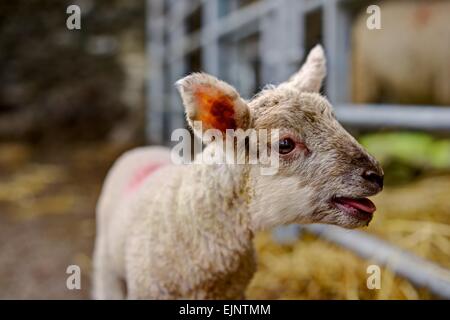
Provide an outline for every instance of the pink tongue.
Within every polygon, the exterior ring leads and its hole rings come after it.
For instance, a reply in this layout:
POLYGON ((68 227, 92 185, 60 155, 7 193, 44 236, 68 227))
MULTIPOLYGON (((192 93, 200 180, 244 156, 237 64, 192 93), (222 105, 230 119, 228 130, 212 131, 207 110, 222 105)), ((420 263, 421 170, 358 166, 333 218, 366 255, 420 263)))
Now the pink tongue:
POLYGON ((365 212, 371 213, 375 212, 376 208, 373 202, 366 198, 355 199, 345 198, 340 198, 338 201, 342 203, 358 209, 365 212))

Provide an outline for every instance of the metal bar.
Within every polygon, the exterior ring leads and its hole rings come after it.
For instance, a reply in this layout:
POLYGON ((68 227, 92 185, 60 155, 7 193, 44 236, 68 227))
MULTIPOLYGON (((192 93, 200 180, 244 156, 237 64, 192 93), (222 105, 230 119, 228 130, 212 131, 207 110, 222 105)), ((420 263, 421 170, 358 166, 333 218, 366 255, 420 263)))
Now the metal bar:
MULTIPOLYGON (((185 71, 185 57, 179 57, 176 59, 170 59, 174 52, 170 49, 167 54, 167 59, 171 61, 168 65, 168 80, 166 92, 169 96, 168 106, 166 108, 165 112, 170 112, 170 117, 168 117, 167 125, 168 127, 165 131, 166 136, 164 136, 165 143, 170 144, 170 133, 177 128, 182 128, 185 122, 184 113, 179 95, 174 86, 174 83, 184 75, 185 71)), ((170 10, 167 21, 166 26, 172 25, 172 22, 183 21, 184 17, 193 11, 185 0, 177 3, 176 8, 170 10)), ((169 48, 174 47, 174 43, 177 43, 179 39, 183 38, 186 32, 186 27, 184 23, 180 23, 177 28, 172 29, 168 36, 169 48)), ((199 1, 197 4, 201 4, 199 1)))
POLYGON ((180 10, 181 11, 174 14, 175 19, 171 21, 170 25, 167 26, 167 31, 170 32, 184 24, 184 20, 190 15, 196 11, 203 3, 208 1, 202 0, 203 1, 197 0, 192 0, 188 1, 183 0, 179 1, 170 1, 170 11, 176 11, 180 10))
POLYGON ((203 16, 204 25, 202 29, 202 41, 203 45, 202 64, 205 71, 215 76, 219 76, 219 56, 220 52, 219 50, 218 23, 217 25, 219 11, 219 7, 218 0, 211 0, 207 1, 204 1, 204 5, 203 16))
POLYGON ((261 36, 260 45, 260 54, 262 62, 262 78, 264 83, 269 83, 276 84, 286 80, 289 76, 295 72, 298 63, 302 57, 303 52, 302 48, 303 36, 301 26, 298 24, 302 17, 299 7, 300 3, 296 0, 276 0, 277 7, 267 14, 261 17, 259 27, 261 36), (286 32, 286 30, 291 30, 294 32, 286 32))
POLYGON ((319 9, 323 6, 324 0, 302 0, 301 3, 303 12, 308 13, 319 9))
POLYGON ((349 52, 350 20, 348 12, 345 11, 337 0, 324 1, 323 28, 324 42, 328 60, 328 76, 326 80, 326 88, 327 94, 333 103, 344 103, 348 102, 348 84, 349 80, 348 73, 349 68, 348 63, 349 52))
MULTIPOLYGON (((288 47, 286 55, 287 62, 289 65, 291 72, 296 72, 299 65, 305 53, 304 44, 306 35, 305 32, 305 11, 301 1, 293 0, 288 0, 286 4, 286 8, 288 17, 288 24, 286 27, 285 33, 289 34, 288 43, 288 47), (286 32, 287 29, 290 32, 286 32)), ((287 75, 290 76, 291 74, 287 75)))
POLYGON ((278 34, 274 35, 275 39, 279 37, 280 45, 279 60, 278 64, 277 77, 280 82, 284 81, 290 77, 295 71, 291 62, 292 62, 290 54, 294 53, 293 47, 297 47, 298 44, 297 39, 297 33, 293 29, 295 25, 293 22, 297 15, 293 15, 296 8, 295 5, 295 1, 287 0, 281 0, 277 9, 278 21, 277 20, 278 28, 277 27, 278 34), (295 32, 287 32, 289 29, 295 32))
POLYGON ((235 31, 240 28, 260 18, 269 12, 277 7, 277 1, 260 1, 233 12, 219 20, 219 36, 222 36, 228 33, 235 31))
POLYGON ((349 249, 365 259, 369 259, 386 266, 397 274, 408 279, 416 285, 428 288, 433 293, 446 299, 450 299, 450 271, 430 262, 411 253, 396 247, 382 240, 363 232, 354 230, 346 230, 335 226, 325 225, 314 225, 302 226, 308 231, 325 239, 349 249))
POLYGON ((445 108, 429 106, 391 105, 380 105, 376 104, 366 105, 344 104, 335 106, 335 112, 338 119, 345 125, 368 129, 374 129, 382 127, 387 128, 410 129, 415 129, 429 131, 446 131, 450 132, 450 107, 445 108))
POLYGON ((262 63, 261 68, 262 81, 265 83, 276 83, 279 81, 277 72, 280 58, 280 52, 278 49, 280 45, 280 38, 276 37, 276 34, 280 32, 279 27, 279 14, 276 10, 261 18, 259 25, 260 39, 259 50, 262 63))
POLYGON ((148 66, 146 85, 147 97, 147 118, 146 135, 148 140, 153 143, 163 143, 163 122, 162 118, 158 116, 164 107, 164 69, 163 71, 165 49, 164 46, 164 0, 147 0, 146 5, 146 32, 147 42, 146 51, 148 66))
POLYGON ((171 49, 174 53, 173 59, 177 59, 178 57, 183 56, 197 49, 201 46, 206 46, 209 41, 215 41, 225 35, 236 31, 243 33, 241 29, 246 25, 257 20, 275 8, 276 8, 277 1, 262 1, 247 6, 231 13, 217 20, 216 30, 207 36, 202 36, 202 32, 204 35, 209 30, 199 31, 186 35, 177 41, 171 49))

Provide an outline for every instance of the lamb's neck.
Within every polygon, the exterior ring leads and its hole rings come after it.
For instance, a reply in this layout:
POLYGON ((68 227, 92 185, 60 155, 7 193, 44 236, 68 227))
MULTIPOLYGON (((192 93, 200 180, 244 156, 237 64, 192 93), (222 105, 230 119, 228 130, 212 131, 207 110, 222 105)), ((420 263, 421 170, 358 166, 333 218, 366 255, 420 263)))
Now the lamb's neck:
POLYGON ((190 169, 190 187, 192 191, 189 198, 190 215, 189 219, 195 235, 199 238, 195 240, 200 242, 205 241, 210 245, 212 244, 233 250, 239 250, 245 247, 251 246, 251 242, 253 235, 250 224, 249 207, 250 196, 248 187, 249 181, 249 170, 247 166, 243 165, 192 165, 190 169))

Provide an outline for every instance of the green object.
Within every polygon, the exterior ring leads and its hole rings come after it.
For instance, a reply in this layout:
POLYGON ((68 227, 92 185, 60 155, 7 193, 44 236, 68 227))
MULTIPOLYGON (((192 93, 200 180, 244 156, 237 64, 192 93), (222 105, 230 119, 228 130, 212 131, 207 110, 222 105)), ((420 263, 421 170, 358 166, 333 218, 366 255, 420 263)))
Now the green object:
POLYGON ((379 160, 384 169, 387 181, 392 183, 405 182, 424 172, 440 170, 450 170, 450 139, 437 139, 431 135, 426 133, 408 132, 392 132, 388 133, 376 133, 363 136, 360 139, 361 144, 366 147, 369 152, 379 160))

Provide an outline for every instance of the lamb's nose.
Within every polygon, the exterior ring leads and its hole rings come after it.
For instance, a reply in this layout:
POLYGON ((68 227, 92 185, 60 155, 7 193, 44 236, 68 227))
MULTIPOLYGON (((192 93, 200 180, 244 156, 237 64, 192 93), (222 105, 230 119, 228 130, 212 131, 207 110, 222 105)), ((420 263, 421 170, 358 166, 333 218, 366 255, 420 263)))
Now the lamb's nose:
POLYGON ((377 173, 373 171, 369 170, 363 173, 363 178, 369 181, 378 185, 381 190, 383 188, 383 184, 384 176, 377 173))

